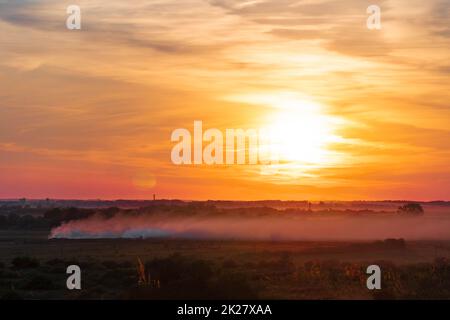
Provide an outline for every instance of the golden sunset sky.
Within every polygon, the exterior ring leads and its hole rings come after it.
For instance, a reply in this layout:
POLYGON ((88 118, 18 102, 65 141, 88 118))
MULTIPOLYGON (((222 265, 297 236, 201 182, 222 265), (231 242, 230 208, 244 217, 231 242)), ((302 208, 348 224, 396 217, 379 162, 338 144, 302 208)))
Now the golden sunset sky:
POLYGON ((1 0, 0 6, 0 198, 26 198, 149 199, 154 193, 160 198, 203 199, 269 199, 318 200, 383 199, 450 200, 450 0, 370 0, 203 0, 109 1, 99 0, 49 1, 1 0), (283 165, 277 173, 262 175, 259 167, 250 165, 176 166, 171 161, 171 132, 179 127, 193 130, 193 120, 202 120, 205 129, 276 127, 286 136, 283 165), (66 30, 66 6, 76 4, 81 7, 82 30, 66 30), (382 30, 368 30, 366 8, 373 3, 381 7, 382 30))

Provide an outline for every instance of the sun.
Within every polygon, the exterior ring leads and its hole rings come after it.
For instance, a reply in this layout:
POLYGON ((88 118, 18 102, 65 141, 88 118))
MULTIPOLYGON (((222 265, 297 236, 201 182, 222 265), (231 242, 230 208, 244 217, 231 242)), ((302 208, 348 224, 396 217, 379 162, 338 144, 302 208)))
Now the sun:
POLYGON ((264 175, 275 173, 288 177, 307 176, 313 176, 312 171, 317 173, 317 169, 334 166, 345 161, 345 155, 333 149, 338 144, 349 143, 346 139, 337 134, 339 128, 346 125, 346 120, 337 116, 328 114, 326 106, 301 93, 282 91, 284 92, 258 92, 228 96, 227 100, 247 103, 269 108, 261 123, 264 134, 263 143, 258 146, 261 152, 270 154, 272 160, 277 160, 270 165, 273 170, 265 170, 264 175))
POLYGON ((335 142, 339 141, 339 137, 335 133, 336 121, 331 117, 325 114, 321 105, 307 100, 290 98, 278 100, 276 104, 277 108, 275 112, 270 115, 270 119, 267 128, 269 130, 271 139, 270 146, 272 154, 277 154, 281 161, 304 166, 319 167, 328 163, 334 160, 335 155, 330 149, 330 145, 335 142))

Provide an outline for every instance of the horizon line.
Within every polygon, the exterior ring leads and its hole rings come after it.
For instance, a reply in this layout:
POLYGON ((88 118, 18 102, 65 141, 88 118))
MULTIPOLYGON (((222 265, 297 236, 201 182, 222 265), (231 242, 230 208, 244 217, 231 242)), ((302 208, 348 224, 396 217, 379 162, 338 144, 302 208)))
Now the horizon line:
POLYGON ((142 201, 140 202, 149 201, 154 202, 161 201, 170 201, 193 202, 272 202, 312 202, 310 203, 319 202, 416 202, 423 203, 446 202, 450 202, 450 200, 444 200, 440 199, 432 200, 424 200, 402 199, 394 199, 372 200, 364 199, 342 200, 331 200, 327 199, 319 200, 310 200, 306 199, 300 200, 291 200, 271 199, 249 200, 241 200, 219 199, 196 199, 167 198, 155 199, 136 199, 116 198, 112 199, 92 198, 29 198, 24 197, 20 198, 0 198, 0 201, 20 201, 25 199, 27 201, 45 201, 49 200, 54 201, 101 201, 106 202, 129 201, 142 201))

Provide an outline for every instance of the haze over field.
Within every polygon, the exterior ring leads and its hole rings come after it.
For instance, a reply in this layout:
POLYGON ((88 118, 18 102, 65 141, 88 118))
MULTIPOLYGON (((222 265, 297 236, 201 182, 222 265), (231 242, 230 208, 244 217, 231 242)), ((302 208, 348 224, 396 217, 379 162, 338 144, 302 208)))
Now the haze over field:
POLYGON ((242 217, 234 218, 218 217, 198 217, 182 218, 160 217, 133 217, 121 215, 108 219, 96 216, 82 220, 71 221, 53 229, 49 238, 81 239, 136 238, 176 238, 199 239, 240 240, 270 240, 274 241, 291 240, 312 240, 316 241, 341 240, 376 240, 390 238, 405 238, 409 240, 450 240, 450 217, 418 219, 413 218, 385 217, 376 218, 372 217, 330 217, 318 218, 314 217, 293 219, 280 217, 276 218, 256 217, 252 218, 242 217))
POLYGON ((425 213, 418 211, 404 211, 405 206, 415 208, 410 204, 387 202, 358 203, 347 202, 333 203, 273 202, 258 203, 221 202, 171 203, 157 202, 147 207, 128 209, 111 208, 85 209, 53 209, 45 215, 55 222, 48 239, 111 239, 116 238, 139 239, 193 239, 216 240, 309 241, 360 241, 404 238, 409 241, 416 240, 450 240, 450 205, 446 203, 431 203, 416 206, 425 209, 425 213), (277 203, 278 209, 272 206, 277 203))

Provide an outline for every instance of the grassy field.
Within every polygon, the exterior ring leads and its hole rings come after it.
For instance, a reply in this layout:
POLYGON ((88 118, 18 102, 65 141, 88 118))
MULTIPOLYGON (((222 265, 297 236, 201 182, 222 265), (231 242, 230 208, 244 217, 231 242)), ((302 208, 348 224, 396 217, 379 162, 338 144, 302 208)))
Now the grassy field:
POLYGON ((145 239, 96 239, 90 240, 54 239, 48 240, 48 231, 0 231, 0 261, 5 263, 17 256, 32 256, 42 260, 57 258, 85 261, 92 259, 126 261, 135 262, 138 256, 143 260, 168 256, 175 253, 179 253, 196 258, 217 261, 228 259, 234 259, 242 263, 263 261, 288 253, 294 263, 299 264, 314 260, 336 260, 354 262, 361 262, 381 260, 387 260, 399 264, 430 262, 439 257, 450 257, 450 241, 418 241, 408 242, 405 248, 391 248, 372 242, 318 242, 258 241, 242 241, 145 239))
POLYGON ((110 239, 92 240, 77 240, 47 239, 49 232, 33 231, 0 231, 0 298, 50 299, 105 299, 222 298, 328 299, 423 298, 450 298, 450 241, 421 241, 401 243, 375 242, 279 242, 243 241, 110 239), (376 292, 367 290, 365 269, 371 264, 381 265, 383 272, 383 289, 376 292), (66 276, 65 269, 70 264, 79 264, 82 270, 82 291, 68 291, 65 286, 66 276), (137 258, 145 263, 146 271, 155 282, 146 286, 138 286, 137 258))

